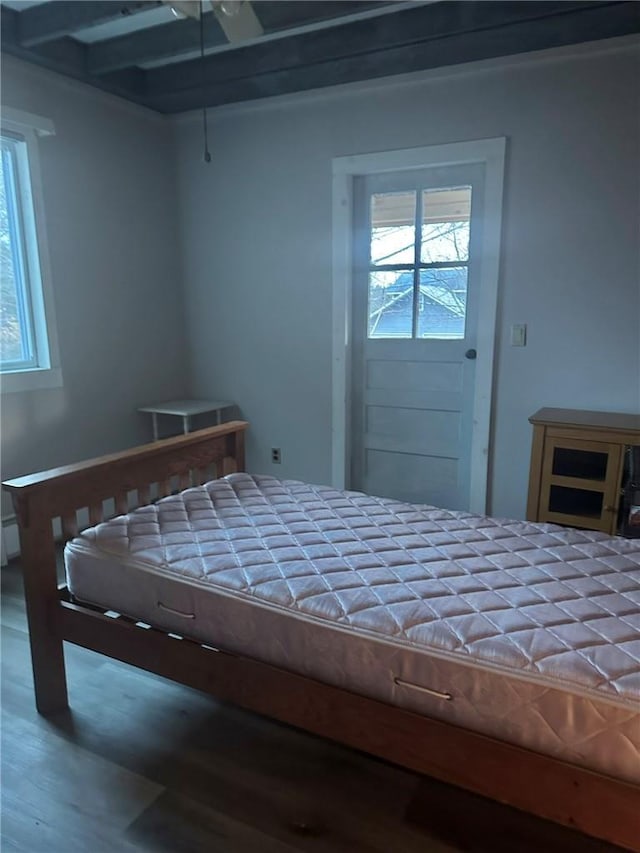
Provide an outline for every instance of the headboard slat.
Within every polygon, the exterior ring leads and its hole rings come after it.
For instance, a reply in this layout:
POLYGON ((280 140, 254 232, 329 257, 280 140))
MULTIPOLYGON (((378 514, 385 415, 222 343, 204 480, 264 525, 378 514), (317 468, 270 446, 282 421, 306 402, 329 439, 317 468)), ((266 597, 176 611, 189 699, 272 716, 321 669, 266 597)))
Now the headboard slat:
POLYGON ((69 520, 79 508, 102 506, 102 502, 115 497, 116 512, 127 513, 126 496, 130 491, 144 491, 153 483, 170 483, 172 477, 178 476, 181 488, 190 487, 190 470, 205 468, 212 464, 220 466, 224 457, 232 457, 236 471, 244 471, 244 433, 248 423, 241 421, 233 421, 218 426, 155 442, 122 452, 28 476, 18 478, 3 483, 4 488, 11 493, 24 526, 28 526, 35 515, 39 519, 61 517, 69 520))
POLYGON ((140 506, 146 505, 150 503, 151 499, 150 494, 150 488, 149 484, 144 484, 139 486, 137 490, 138 496, 138 502, 140 506))
POLYGON ((89 510, 89 520, 91 527, 104 521, 104 510, 102 501, 90 505, 89 510))
POLYGON ((114 498, 115 506, 115 510, 117 515, 123 515, 127 514, 128 510, 128 499, 126 491, 116 491, 114 498))
POLYGON ((65 513, 62 517, 62 528, 65 541, 72 539, 78 535, 78 525, 76 512, 74 511, 71 513, 65 513))

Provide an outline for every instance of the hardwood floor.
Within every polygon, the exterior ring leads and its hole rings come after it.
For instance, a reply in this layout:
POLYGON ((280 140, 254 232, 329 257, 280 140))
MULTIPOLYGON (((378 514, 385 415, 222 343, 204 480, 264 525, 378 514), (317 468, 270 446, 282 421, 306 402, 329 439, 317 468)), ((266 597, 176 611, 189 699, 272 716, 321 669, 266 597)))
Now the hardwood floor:
POLYGON ((305 851, 348 853, 451 853, 462 850, 478 853, 546 853, 551 851, 603 853, 614 848, 394 767, 333 744, 221 704, 204 695, 68 644, 66 654, 71 711, 48 720, 35 712, 20 572, 16 564, 2 570, 2 853, 118 853, 278 853, 305 851), (419 808, 422 828, 406 820, 419 808))

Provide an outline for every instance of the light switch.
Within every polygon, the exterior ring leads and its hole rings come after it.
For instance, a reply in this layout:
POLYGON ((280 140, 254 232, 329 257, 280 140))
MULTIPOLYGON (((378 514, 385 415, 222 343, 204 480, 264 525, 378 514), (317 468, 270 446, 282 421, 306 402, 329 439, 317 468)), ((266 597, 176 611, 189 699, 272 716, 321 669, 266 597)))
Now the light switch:
POLYGON ((511 327, 511 346, 518 347, 524 347, 526 344, 526 324, 513 324, 511 327))

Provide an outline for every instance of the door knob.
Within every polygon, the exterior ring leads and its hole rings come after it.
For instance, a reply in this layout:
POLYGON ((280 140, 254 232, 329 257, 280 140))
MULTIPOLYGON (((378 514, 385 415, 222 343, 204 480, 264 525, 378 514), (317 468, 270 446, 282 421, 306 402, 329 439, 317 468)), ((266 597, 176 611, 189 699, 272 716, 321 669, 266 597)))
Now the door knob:
POLYGON ((470 348, 472 349, 468 349, 465 353, 465 358, 469 359, 470 360, 475 360, 477 357, 477 353, 476 349, 470 348))

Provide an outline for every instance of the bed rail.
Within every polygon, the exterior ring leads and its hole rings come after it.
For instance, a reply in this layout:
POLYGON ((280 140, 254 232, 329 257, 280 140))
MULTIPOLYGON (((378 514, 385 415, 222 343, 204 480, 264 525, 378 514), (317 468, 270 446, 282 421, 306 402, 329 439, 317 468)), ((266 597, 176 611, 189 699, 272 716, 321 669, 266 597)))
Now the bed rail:
POLYGON ((1 485, 11 494, 18 522, 37 709, 45 715, 68 706, 62 644, 63 638, 60 599, 57 582, 55 521, 60 518, 63 540, 71 538, 81 529, 150 502, 154 499, 232 472, 245 470, 244 433, 248 425, 242 421, 233 421, 222 425, 171 438, 90 460, 6 481, 1 485))

